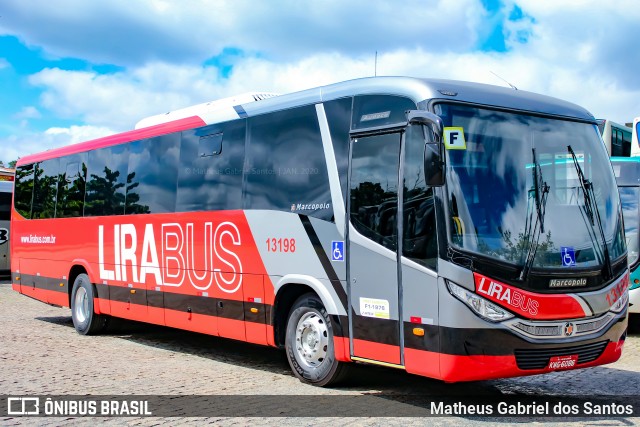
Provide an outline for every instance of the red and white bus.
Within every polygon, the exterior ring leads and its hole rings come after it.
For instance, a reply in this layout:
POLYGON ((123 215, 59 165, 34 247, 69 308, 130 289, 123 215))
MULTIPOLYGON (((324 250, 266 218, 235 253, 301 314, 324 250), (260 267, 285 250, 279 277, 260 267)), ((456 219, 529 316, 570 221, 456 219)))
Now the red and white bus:
POLYGON ((527 92, 462 82, 394 77, 379 77, 350 81, 281 96, 245 95, 145 119, 132 131, 24 157, 18 161, 12 225, 12 281, 14 290, 50 304, 70 307, 74 324, 80 334, 98 334, 112 316, 284 348, 295 375, 312 384, 325 385, 339 381, 352 361, 380 364, 451 382, 534 374, 613 363, 620 357, 627 329, 628 269, 620 203, 612 170, 593 115, 573 104, 527 92))

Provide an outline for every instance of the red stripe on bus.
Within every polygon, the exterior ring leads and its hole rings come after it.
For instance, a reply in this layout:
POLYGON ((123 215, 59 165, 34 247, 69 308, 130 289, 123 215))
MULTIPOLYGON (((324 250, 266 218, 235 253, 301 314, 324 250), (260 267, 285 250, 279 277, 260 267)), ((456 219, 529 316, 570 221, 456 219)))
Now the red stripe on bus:
POLYGON ((434 378, 440 378, 440 353, 414 349, 405 347, 405 368, 408 373, 434 378))
POLYGON ((22 294, 46 303, 60 306, 65 307, 69 306, 68 299, 68 295, 65 293, 40 288, 36 288, 29 286, 25 285, 21 285, 18 291, 22 294))
POLYGON ((17 162, 17 166, 34 163, 50 159, 93 150, 132 141, 134 141, 194 128, 207 125, 202 119, 196 116, 193 116, 144 128, 116 134, 55 149, 48 151, 30 155, 23 157, 17 162))
POLYGON ((542 294, 530 292, 495 280, 474 272, 475 289, 477 294, 525 318, 543 320, 553 320, 582 318, 587 315, 582 307, 575 297, 565 294, 542 294))
POLYGON ((400 351, 398 346, 391 345, 368 341, 357 339, 353 339, 354 356, 355 356, 378 361, 395 364, 400 364, 400 351))
POLYGON ((350 350, 349 341, 348 337, 343 337, 333 336, 334 347, 334 351, 335 357, 337 361, 346 362, 351 362, 350 354, 349 356, 350 350))

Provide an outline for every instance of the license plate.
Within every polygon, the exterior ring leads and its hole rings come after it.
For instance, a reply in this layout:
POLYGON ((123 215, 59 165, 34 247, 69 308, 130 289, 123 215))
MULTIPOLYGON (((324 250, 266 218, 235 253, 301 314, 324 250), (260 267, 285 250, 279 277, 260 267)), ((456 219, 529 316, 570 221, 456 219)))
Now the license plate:
POLYGON ((549 369, 566 369, 573 368, 577 363, 578 359, 578 355, 568 355, 566 356, 557 356, 551 357, 549 363, 547 367, 549 369))

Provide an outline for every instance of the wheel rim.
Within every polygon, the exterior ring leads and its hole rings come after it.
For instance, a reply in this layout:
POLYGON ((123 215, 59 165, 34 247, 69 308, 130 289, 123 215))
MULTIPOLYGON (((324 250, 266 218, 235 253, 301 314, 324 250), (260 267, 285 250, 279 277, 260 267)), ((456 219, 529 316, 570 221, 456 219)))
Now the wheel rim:
POLYGON ((325 320, 320 314, 313 312, 308 312, 303 315, 297 323, 295 336, 296 340, 295 345, 298 361, 310 368, 317 368, 326 358, 329 343, 327 326, 325 320))
POLYGON ((84 323, 89 316, 89 302, 87 293, 84 287, 79 287, 76 292, 74 304, 74 314, 79 323, 84 323))

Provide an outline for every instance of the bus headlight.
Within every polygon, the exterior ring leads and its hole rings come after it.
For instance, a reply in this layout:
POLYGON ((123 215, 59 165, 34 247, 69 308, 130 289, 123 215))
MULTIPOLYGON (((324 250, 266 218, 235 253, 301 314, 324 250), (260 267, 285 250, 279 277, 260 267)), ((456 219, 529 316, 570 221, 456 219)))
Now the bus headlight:
POLYGON ((451 294, 472 309, 477 315, 486 320, 493 322, 500 322, 514 317, 514 315, 499 306, 460 286, 452 282, 447 280, 447 286, 451 294))
POLYGON ((626 308, 629 297, 629 295, 628 291, 625 291, 621 297, 610 307, 610 311, 612 311, 616 313, 620 313, 622 310, 626 308))

